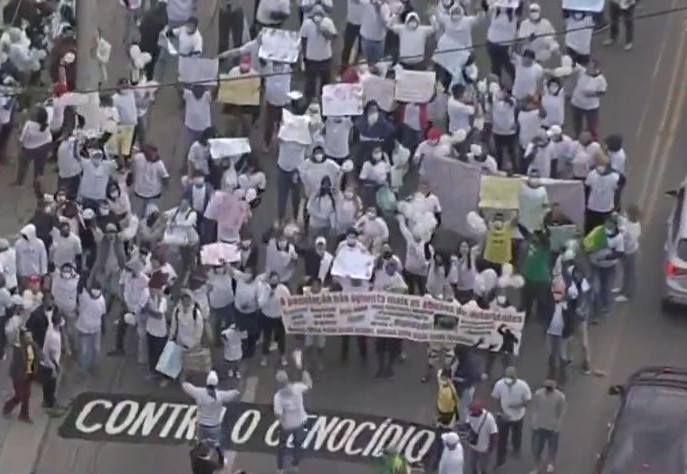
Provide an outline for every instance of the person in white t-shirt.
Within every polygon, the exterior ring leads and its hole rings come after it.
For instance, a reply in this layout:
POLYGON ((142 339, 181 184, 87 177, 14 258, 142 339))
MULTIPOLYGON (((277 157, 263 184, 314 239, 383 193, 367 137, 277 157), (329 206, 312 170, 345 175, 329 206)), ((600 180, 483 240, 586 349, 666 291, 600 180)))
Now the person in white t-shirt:
POLYGON ((156 204, 168 184, 170 176, 164 164, 159 155, 156 147, 149 145, 144 148, 144 151, 136 154, 131 158, 130 166, 133 177, 133 184, 132 188, 133 194, 132 204, 133 212, 140 218, 145 217, 145 212, 149 205, 156 204))
POLYGON ((93 283, 89 289, 84 289, 79 296, 78 316, 75 325, 78 336, 78 358, 81 369, 85 371, 92 370, 94 366, 95 361, 100 353, 101 347, 101 340, 103 319, 107 312, 105 299, 100 288, 97 283, 93 283))
POLYGON ((331 82, 332 54, 332 42, 338 33, 332 19, 324 15, 323 8, 319 5, 313 8, 312 16, 304 20, 300 32, 303 45, 306 80, 304 94, 308 104, 316 95, 320 95, 323 87, 331 82))
POLYGON ((470 429, 468 443, 471 453, 469 457, 470 472, 474 473, 485 474, 491 469, 491 454, 496 446, 499 432, 497 423, 493 415, 485 409, 483 404, 480 400, 475 400, 468 406, 468 424, 470 429))
POLYGON ((625 176, 626 161, 627 159, 626 153, 623 147, 623 137, 619 134, 610 134, 604 141, 605 148, 609 159, 611 168, 615 171, 624 176, 625 176))
POLYGON ((388 25, 392 17, 392 13, 389 3, 385 1, 375 0, 360 0, 361 12, 361 26, 360 30, 361 48, 364 56, 368 64, 377 64, 384 54, 384 43, 386 36, 388 25))
POLYGON ((514 56, 515 76, 512 88, 512 94, 515 99, 519 101, 526 99, 529 96, 535 96, 540 94, 542 87, 542 83, 544 75, 544 69, 535 59, 535 53, 530 48, 523 51, 522 56, 514 56))
POLYGON ((26 173, 30 164, 33 163, 33 173, 34 181, 43 176, 46 162, 51 150, 52 136, 49 127, 49 118, 48 113, 44 107, 37 107, 32 110, 30 115, 25 123, 19 138, 21 146, 21 150, 17 168, 17 176, 14 185, 19 186, 23 185, 26 173))
POLYGON ((308 418, 303 401, 303 395, 313 388, 312 378, 306 370, 302 371, 301 381, 291 382, 286 371, 281 370, 276 373, 277 390, 273 399, 274 413, 279 423, 279 440, 276 459, 277 467, 277 472, 284 472, 284 461, 288 440, 293 437, 293 448, 291 459, 291 472, 297 472, 302 455, 302 443, 306 435, 305 424, 308 418))
POLYGON ((541 6, 536 3, 530 3, 529 8, 528 17, 521 22, 518 31, 518 38, 524 43, 524 47, 531 50, 535 53, 536 60, 542 63, 546 62, 554 52, 558 51, 560 47, 555 36, 555 30, 549 20, 541 17, 541 6))
POLYGON ((587 191, 586 218, 585 220, 587 232, 598 226, 603 225, 604 221, 613 211, 616 207, 616 199, 624 183, 624 178, 618 173, 612 170, 605 155, 599 154, 596 157, 596 167, 590 171, 585 180, 585 184, 587 191))
POLYGON ((605 76, 600 71, 598 63, 594 60, 590 60, 586 67, 578 65, 574 68, 577 73, 577 81, 571 98, 573 127, 575 134, 578 135, 584 130, 590 131, 594 139, 598 139, 599 115, 601 99, 606 93, 608 86, 605 76))
POLYGON ((212 94, 203 85, 193 85, 188 88, 185 88, 183 92, 183 99, 185 103, 184 123, 186 135, 186 151, 194 141, 198 140, 206 129, 212 126, 211 110, 212 94))
POLYGON ((522 432, 526 411, 527 404, 531 401, 532 395, 530 388, 526 381, 518 378, 515 367, 507 367, 503 377, 496 382, 492 391, 492 397, 500 403, 500 410, 498 418, 499 437, 498 441, 496 467, 500 466, 505 463, 508 449, 509 437, 512 445, 513 455, 517 457, 520 453, 521 448, 522 432))
POLYGON ((415 12, 411 12, 406 16, 404 24, 392 24, 389 29, 399 37, 399 64, 405 69, 411 69, 422 70, 425 57, 425 51, 427 39, 436 31, 434 26, 420 24, 419 16, 415 12))
POLYGON ((633 297, 636 289, 636 272, 637 256, 639 249, 642 232, 641 225, 641 213, 637 205, 633 204, 628 206, 626 211, 625 216, 621 217, 621 229, 624 240, 624 253, 621 261, 622 269, 622 286, 618 290, 618 294, 615 299, 616 302, 625 302, 633 297))
MULTIPOLYGON (((164 273, 158 272, 151 277, 148 283, 149 291, 149 296, 145 309, 144 307, 148 356, 149 379, 152 379, 160 375, 156 368, 159 358, 163 351, 168 339, 168 333, 166 315, 168 307, 167 299, 162 288, 167 284, 167 278, 164 273)), ((168 383, 168 379, 163 378, 160 385, 164 386, 168 383)))
POLYGON ((461 130, 468 132, 471 130, 471 122, 476 112, 476 108, 465 96, 465 86, 456 83, 451 90, 452 95, 448 100, 447 104, 449 124, 448 125, 448 131, 451 133, 461 130))
POLYGON ((594 303, 595 305, 595 311, 594 316, 598 318, 600 315, 609 313, 613 307, 612 290, 615 278, 617 264, 623 258, 625 251, 625 238, 618 224, 618 219, 616 215, 611 215, 604 221, 604 229, 606 240, 605 246, 601 249, 589 255, 593 277, 593 285, 595 293, 594 303))

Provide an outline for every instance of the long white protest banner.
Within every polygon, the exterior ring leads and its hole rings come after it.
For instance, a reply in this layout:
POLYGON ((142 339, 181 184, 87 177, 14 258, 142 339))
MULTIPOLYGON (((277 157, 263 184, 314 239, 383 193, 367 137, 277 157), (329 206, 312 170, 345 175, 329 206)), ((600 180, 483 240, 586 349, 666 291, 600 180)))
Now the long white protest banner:
POLYGON ((515 353, 518 353, 525 317, 524 313, 510 309, 496 310, 482 310, 470 305, 461 305, 456 302, 447 302, 424 297, 382 292, 361 293, 331 293, 319 295, 292 296, 282 300, 282 319, 287 332, 297 334, 326 335, 352 335, 399 338, 422 342, 441 342, 470 345, 480 343, 479 347, 498 351, 503 343, 504 335, 509 332, 516 338, 515 353))

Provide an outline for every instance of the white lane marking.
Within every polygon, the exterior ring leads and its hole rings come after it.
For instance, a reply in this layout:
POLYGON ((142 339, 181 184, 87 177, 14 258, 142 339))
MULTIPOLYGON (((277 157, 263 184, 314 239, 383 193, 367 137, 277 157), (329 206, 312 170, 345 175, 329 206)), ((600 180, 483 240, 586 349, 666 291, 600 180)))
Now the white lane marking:
MULTIPOLYGON (((257 390, 258 381, 258 376, 248 376, 245 381, 245 387, 241 399, 242 402, 251 403, 255 401, 257 390)), ((224 451, 225 462, 224 473, 232 473, 237 451, 229 450, 224 451)))

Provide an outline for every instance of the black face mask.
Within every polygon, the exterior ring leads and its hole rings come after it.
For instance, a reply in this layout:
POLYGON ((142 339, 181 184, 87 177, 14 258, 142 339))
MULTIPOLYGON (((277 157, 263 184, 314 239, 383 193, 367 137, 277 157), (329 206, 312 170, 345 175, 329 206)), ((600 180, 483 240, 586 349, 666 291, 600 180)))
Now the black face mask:
POLYGON ((383 254, 383 258, 388 259, 390 259, 393 255, 391 251, 385 251, 383 254))
POLYGON ((554 391, 554 387, 547 387, 549 386, 545 387, 546 392, 551 393, 554 391))

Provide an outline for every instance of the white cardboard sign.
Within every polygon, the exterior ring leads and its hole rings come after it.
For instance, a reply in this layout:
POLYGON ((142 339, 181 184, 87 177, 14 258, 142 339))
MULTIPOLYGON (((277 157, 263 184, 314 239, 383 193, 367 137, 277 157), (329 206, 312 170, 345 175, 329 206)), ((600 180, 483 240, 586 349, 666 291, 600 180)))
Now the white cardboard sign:
POLYGON ((395 97, 397 101, 412 103, 426 103, 430 101, 435 92, 436 73, 432 71, 415 71, 403 70, 396 73, 396 82, 395 97))
POLYGON ((261 42, 258 54, 261 59, 290 63, 295 63, 298 59, 301 47, 301 40, 299 32, 293 31, 270 28, 264 28, 261 32, 261 42))
POLYGON ((361 115, 363 111, 363 94, 361 84, 349 84, 341 83, 337 84, 324 85, 322 92, 322 107, 324 116, 354 116, 361 115))

